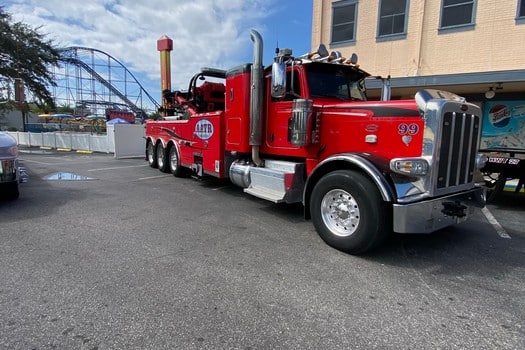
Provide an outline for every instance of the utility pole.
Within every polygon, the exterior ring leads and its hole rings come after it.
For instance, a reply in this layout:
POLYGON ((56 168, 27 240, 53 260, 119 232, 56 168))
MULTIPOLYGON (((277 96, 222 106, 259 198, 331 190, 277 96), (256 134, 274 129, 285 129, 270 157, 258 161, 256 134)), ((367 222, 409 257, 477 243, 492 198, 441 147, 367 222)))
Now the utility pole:
POLYGON ((22 115, 23 129, 24 132, 26 132, 26 111, 24 107, 25 99, 25 95, 24 86, 23 82, 21 78, 15 78, 14 84, 15 96, 15 101, 22 115))

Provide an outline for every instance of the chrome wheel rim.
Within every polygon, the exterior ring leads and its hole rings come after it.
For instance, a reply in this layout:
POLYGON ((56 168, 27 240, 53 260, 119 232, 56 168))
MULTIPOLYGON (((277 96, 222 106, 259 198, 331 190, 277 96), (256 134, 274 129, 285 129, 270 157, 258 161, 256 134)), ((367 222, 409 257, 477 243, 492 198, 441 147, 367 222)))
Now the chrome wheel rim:
POLYGON ((148 145, 148 150, 147 154, 148 156, 148 160, 150 164, 154 162, 154 153, 153 146, 150 142, 148 145))
POLYGON ((163 159, 163 155, 164 151, 162 146, 158 145, 160 146, 157 146, 157 161, 159 168, 162 168, 164 164, 163 159))
MULTIPOLYGON (((171 170, 174 171, 177 169, 178 160, 177 151, 174 149, 173 148, 170 152, 170 162, 171 170)), ((175 147, 174 145, 173 147, 175 147)))
POLYGON ((339 189, 335 189, 326 193, 321 202, 321 215, 325 225, 334 235, 345 237, 352 235, 358 228, 360 220, 360 213, 357 201, 346 191, 339 189))

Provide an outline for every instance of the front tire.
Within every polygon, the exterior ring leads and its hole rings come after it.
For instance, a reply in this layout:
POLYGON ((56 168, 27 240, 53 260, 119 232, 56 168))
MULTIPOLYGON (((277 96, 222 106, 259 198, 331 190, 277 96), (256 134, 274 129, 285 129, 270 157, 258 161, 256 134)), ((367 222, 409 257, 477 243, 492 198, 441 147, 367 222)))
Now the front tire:
POLYGON ((18 198, 20 194, 19 189, 18 182, 14 182, 8 185, 6 184, 2 187, 6 187, 0 190, 0 191, 2 198, 4 198, 8 200, 14 200, 18 198))
POLYGON ((321 178, 312 191, 310 206, 312 221, 320 237, 329 245, 339 250, 352 254, 359 254, 367 252, 376 247, 385 240, 391 229, 391 207, 383 201, 374 183, 366 176, 355 171, 339 170, 328 174, 321 178))
POLYGON ((9 199, 14 200, 20 197, 18 196, 20 195, 18 183, 16 183, 12 185, 9 197, 9 199))

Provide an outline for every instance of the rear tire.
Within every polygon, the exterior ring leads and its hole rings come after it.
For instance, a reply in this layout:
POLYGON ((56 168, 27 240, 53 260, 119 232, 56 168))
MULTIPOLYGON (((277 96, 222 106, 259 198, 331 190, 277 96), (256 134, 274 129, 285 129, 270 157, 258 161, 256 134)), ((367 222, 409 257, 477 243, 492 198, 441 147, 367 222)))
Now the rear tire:
POLYGON ((506 175, 502 173, 492 173, 490 174, 486 174, 491 180, 487 182, 487 186, 486 203, 490 203, 494 202, 495 198, 504 190, 507 179, 506 175))
POLYGON ((10 193, 9 199, 14 200, 20 197, 18 196, 20 195, 18 183, 16 183, 12 185, 10 193))
POLYGON ((150 167, 155 168, 157 167, 157 163, 155 146, 154 146, 153 142, 149 141, 148 142, 146 148, 146 156, 148 163, 150 167))
POLYGON ((329 245, 339 250, 352 254, 359 254, 367 252, 381 244, 391 231, 391 207, 383 201, 374 183, 366 176, 358 172, 346 170, 337 170, 322 177, 313 189, 310 202, 311 218, 316 229, 321 238, 329 245))
POLYGON ((180 164, 180 158, 179 153, 176 146, 172 145, 169 150, 169 154, 168 158, 169 162, 169 171, 176 177, 183 177, 185 174, 185 170, 180 164))
POLYGON ((18 182, 13 182, 9 183, 2 183, 0 187, 0 199, 3 200, 14 200, 18 198, 19 198, 19 189, 18 182))
POLYGON ((160 142, 156 147, 156 160, 158 168, 161 172, 169 172, 167 153, 165 149, 160 142))

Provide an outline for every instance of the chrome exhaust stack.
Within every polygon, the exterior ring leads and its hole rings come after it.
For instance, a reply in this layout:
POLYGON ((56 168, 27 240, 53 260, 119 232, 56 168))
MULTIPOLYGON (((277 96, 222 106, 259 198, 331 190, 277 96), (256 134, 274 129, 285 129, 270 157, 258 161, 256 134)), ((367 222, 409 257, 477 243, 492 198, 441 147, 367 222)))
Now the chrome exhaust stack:
POLYGON ((250 136, 249 143, 252 147, 252 159, 256 166, 262 166, 264 162, 260 159, 259 152, 259 147, 261 143, 262 133, 262 112, 263 90, 263 41, 261 35, 255 30, 251 30, 250 38, 254 44, 253 53, 254 56, 251 71, 251 83, 250 106, 250 136))

